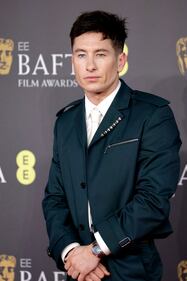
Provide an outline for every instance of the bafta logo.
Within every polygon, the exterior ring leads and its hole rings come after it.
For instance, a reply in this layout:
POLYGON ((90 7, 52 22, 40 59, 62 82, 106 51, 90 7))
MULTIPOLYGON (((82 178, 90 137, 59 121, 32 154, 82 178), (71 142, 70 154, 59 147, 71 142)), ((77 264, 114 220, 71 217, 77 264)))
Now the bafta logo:
MULTIPOLYGON (((123 69, 122 70, 119 74, 120 77, 126 74, 128 70, 128 60, 127 60, 125 64, 123 69)), ((123 51, 126 55, 128 59, 128 48, 128 47, 125 43, 123 50, 123 51)))
POLYGON ((0 75, 5 75, 9 74, 11 67, 13 58, 12 56, 12 52, 14 48, 14 42, 10 39, 6 39, 0 38, 0 75))
POLYGON ((182 260, 178 265, 177 269, 179 281, 187 281, 187 260, 182 260))
POLYGON ((16 258, 13 256, 4 255, 0 255, 0 281, 14 281, 15 276, 15 272, 14 272, 16 264, 16 258))
POLYGON ((184 38, 181 38, 177 41, 176 46, 176 52, 178 60, 178 64, 180 72, 182 75, 186 75, 184 74, 187 73, 187 37, 182 37, 184 38))

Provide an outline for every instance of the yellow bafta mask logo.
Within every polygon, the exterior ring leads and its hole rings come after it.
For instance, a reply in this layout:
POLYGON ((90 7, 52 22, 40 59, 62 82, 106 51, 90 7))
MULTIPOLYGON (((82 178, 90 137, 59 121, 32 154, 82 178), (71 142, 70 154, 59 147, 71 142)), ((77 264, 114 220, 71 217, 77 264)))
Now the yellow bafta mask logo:
POLYGON ((187 37, 182 37, 184 38, 181 38, 177 41, 176 46, 176 52, 178 60, 178 66, 181 74, 184 75, 185 75, 186 72, 187 74, 187 37))
POLYGON ((182 260, 178 265, 177 269, 178 277, 179 281, 187 281, 187 260, 182 260))
MULTIPOLYGON (((127 73, 128 69, 128 62, 127 60, 122 70, 119 74, 120 77, 125 75, 127 73)), ((125 44, 123 49, 123 53, 125 53, 127 57, 128 60, 128 48, 126 44, 125 44)))
POLYGON ((12 52, 14 48, 14 42, 10 39, 6 39, 0 38, 0 75, 5 75, 9 74, 11 67, 13 59, 12 54, 12 52))
POLYGON ((14 281, 15 277, 16 258, 13 256, 4 255, 0 255, 0 281, 14 281))

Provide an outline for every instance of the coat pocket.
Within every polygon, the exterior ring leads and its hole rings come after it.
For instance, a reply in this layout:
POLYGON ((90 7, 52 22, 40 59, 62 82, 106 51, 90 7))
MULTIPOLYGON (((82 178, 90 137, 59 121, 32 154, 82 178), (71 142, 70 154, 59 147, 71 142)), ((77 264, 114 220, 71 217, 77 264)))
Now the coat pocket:
POLYGON ((111 144, 108 145, 105 150, 104 153, 108 153, 106 152, 111 148, 112 148, 122 145, 130 143, 139 141, 139 139, 138 138, 134 138, 134 139, 125 140, 123 141, 111 144))

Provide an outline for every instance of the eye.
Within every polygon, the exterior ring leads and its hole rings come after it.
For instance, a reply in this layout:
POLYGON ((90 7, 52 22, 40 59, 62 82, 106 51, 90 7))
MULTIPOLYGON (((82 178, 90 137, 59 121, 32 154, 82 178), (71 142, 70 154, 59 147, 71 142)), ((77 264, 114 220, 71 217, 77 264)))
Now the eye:
POLYGON ((8 267, 8 272, 13 272, 14 270, 14 268, 12 267, 8 267))
POLYGON ((78 58, 84 58, 86 55, 83 53, 79 53, 78 56, 78 58))
POLYGON ((6 56, 10 56, 11 54, 11 52, 10 51, 6 51, 6 56))
POLYGON ((100 57, 105 57, 107 55, 104 53, 97 53, 97 56, 100 57))

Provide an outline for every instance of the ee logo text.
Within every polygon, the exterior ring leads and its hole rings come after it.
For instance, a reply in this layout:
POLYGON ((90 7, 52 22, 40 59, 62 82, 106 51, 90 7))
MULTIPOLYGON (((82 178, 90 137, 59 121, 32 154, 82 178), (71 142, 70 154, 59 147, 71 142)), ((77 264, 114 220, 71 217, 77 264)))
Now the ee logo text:
POLYGON ((16 161, 18 167, 16 175, 18 182, 22 184, 23 185, 28 185, 32 184, 35 180, 36 176, 36 173, 34 167, 36 163, 36 159, 35 156, 32 151, 26 150, 22 150, 17 154, 16 161))

